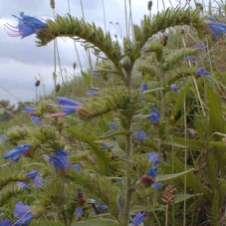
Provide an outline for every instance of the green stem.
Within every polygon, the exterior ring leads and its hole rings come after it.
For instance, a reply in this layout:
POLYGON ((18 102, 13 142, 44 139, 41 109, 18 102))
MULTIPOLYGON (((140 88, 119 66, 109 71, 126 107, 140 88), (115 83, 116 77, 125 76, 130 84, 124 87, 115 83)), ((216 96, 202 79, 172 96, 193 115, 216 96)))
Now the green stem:
POLYGON ((169 209, 169 205, 166 205, 165 214, 165 226, 168 226, 168 215, 169 209))

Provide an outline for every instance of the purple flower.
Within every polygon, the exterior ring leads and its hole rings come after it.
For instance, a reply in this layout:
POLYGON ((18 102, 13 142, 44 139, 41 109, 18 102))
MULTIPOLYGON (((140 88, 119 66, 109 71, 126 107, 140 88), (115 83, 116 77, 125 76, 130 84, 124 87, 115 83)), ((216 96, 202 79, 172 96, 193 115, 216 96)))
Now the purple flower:
POLYGON ((49 160, 50 162, 55 168, 57 172, 61 172, 64 173, 69 170, 70 166, 71 166, 69 158, 68 153, 62 150, 60 150, 56 152, 55 153, 53 156, 51 156, 49 160))
POLYGON ((170 88, 172 89, 170 90, 176 93, 178 92, 179 88, 177 85, 178 84, 172 84, 170 88))
POLYGON ((147 134, 143 131, 142 130, 140 131, 135 132, 134 137, 137 141, 141 142, 145 142, 148 138, 147 134))
POLYGON ((17 202, 14 212, 14 216, 18 219, 16 223, 16 225, 27 226, 31 223, 33 217, 31 207, 22 203, 23 202, 19 202, 18 204, 17 202))
POLYGON ((4 155, 4 157, 6 160, 10 160, 15 162, 19 161, 22 156, 24 156, 28 155, 30 151, 32 146, 30 145, 28 145, 24 144, 26 145, 21 145, 17 147, 16 148, 11 150, 4 155))
POLYGON ((148 84, 144 83, 141 85, 141 92, 143 93, 147 91, 149 89, 148 84))
POLYGON ((163 184, 158 182, 154 183, 150 186, 155 190, 158 191, 162 189, 163 188, 163 184))
POLYGON ((28 190, 30 188, 29 185, 23 182, 17 182, 17 185, 19 189, 24 190, 28 190))
POLYGON ((159 154, 155 152, 152 152, 148 154, 148 159, 150 163, 151 161, 151 163, 154 167, 158 167, 161 162, 160 155, 159 154))
POLYGON ((32 180, 36 188, 42 188, 43 186, 43 179, 39 172, 35 170, 27 174, 27 177, 32 180))
POLYGON ((161 119, 160 112, 157 110, 159 109, 153 109, 148 117, 152 124, 156 125, 160 123, 160 117, 161 119))
POLYGON ((99 93, 99 89, 97 88, 90 88, 86 93, 87 96, 97 96, 99 93))
POLYGON ((222 37, 225 33, 226 35, 226 24, 222 23, 214 22, 212 21, 208 23, 208 25, 211 31, 213 36, 217 39, 222 37))
POLYGON ((63 97, 59 97, 58 100, 58 104, 62 109, 65 115, 70 115, 75 113, 80 109, 82 105, 81 103, 68 98, 63 97))
POLYGON ((47 24, 44 22, 34 17, 28 16, 21 12, 19 16, 12 15, 18 20, 18 24, 19 25, 15 26, 8 24, 6 24, 5 27, 7 28, 9 36, 14 37, 19 37, 24 38, 33 34, 36 34, 42 30, 42 29, 47 27, 47 24))
POLYGON ((140 226, 143 222, 144 224, 145 217, 145 213, 141 213, 141 212, 137 214, 136 214, 134 218, 133 217, 132 225, 135 226, 140 226))
POLYGON ((0 221, 0 226, 12 226, 13 224, 8 220, 4 220, 0 221))
POLYGON ((207 77, 211 75, 209 71, 208 71, 204 68, 198 68, 197 72, 196 73, 197 76, 200 77, 207 77))

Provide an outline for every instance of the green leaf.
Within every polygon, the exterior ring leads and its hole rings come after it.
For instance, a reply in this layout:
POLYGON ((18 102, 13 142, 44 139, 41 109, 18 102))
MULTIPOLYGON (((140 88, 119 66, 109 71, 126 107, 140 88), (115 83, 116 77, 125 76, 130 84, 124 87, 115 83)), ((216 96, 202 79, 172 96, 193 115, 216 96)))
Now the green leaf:
POLYGON ((72 226, 119 226, 119 224, 117 222, 113 221, 114 220, 99 218, 101 219, 95 219, 89 220, 82 222, 80 222, 72 224, 72 226))
POLYGON ((158 182, 162 182, 178 178, 179 177, 183 176, 194 171, 194 169, 189 169, 191 170, 187 170, 179 173, 171 174, 163 175, 159 175, 156 180, 158 182))
POLYGON ((218 94, 214 91, 213 87, 208 87, 208 102, 209 116, 210 130, 213 132, 224 132, 224 127, 225 123, 223 117, 223 113, 221 104, 221 100, 218 94))
POLYGON ((177 194, 175 198, 175 204, 180 203, 182 202, 198 196, 201 196, 203 194, 177 194))

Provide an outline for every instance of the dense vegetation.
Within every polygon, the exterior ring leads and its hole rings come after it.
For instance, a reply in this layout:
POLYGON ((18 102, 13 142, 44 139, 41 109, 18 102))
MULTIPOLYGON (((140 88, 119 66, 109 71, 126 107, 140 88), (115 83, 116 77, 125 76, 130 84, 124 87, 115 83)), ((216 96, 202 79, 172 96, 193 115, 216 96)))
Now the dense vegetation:
POLYGON ((169 9, 151 18, 145 17, 140 26, 134 26, 134 38, 124 38, 123 44, 113 40, 109 34, 105 34, 101 28, 70 16, 58 17, 54 21, 50 21, 37 34, 39 47, 45 45, 58 37, 70 37, 84 43, 97 52, 100 59, 94 71, 83 72, 81 77, 76 78, 68 84, 64 84, 58 92, 34 105, 26 106, 25 112, 13 109, 8 105, 8 120, 2 127, 1 153, 0 184, 0 208, 2 220, 8 219, 16 225, 30 225, 79 226, 107 226, 172 225, 225 225, 226 197, 226 130, 225 115, 226 111, 225 72, 223 59, 225 52, 225 41, 221 31, 212 29, 206 17, 201 16, 200 10, 182 9, 169 9))

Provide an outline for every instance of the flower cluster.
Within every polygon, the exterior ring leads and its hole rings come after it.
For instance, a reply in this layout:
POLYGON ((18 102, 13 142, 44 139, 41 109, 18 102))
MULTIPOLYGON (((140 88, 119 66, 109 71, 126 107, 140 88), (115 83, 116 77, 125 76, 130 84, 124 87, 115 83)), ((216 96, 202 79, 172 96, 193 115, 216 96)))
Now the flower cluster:
POLYGON ((159 170, 160 162, 161 164, 161 159, 159 154, 155 152, 152 152, 148 154, 148 159, 151 164, 151 168, 149 169, 148 173, 142 176, 141 181, 146 187, 151 186, 153 189, 158 190, 162 190, 160 189, 164 186, 160 183, 156 182, 156 178, 158 174, 159 170))

